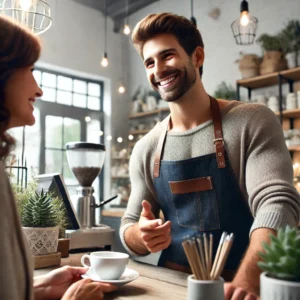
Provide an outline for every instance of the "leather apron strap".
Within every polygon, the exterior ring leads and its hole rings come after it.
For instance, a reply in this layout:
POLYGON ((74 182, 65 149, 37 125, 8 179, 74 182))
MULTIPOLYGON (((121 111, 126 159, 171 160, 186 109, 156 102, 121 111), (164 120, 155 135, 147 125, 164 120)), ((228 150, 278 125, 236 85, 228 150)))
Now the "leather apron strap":
MULTIPOLYGON (((225 145, 223 137, 222 126, 222 120, 219 105, 216 99, 210 96, 209 95, 213 122, 214 126, 214 143, 218 168, 226 168, 225 157, 225 145)), ((164 126, 163 131, 160 136, 157 145, 154 160, 154 178, 159 177, 161 160, 164 144, 166 137, 170 121, 170 115, 169 115, 166 122, 166 126, 164 126)))

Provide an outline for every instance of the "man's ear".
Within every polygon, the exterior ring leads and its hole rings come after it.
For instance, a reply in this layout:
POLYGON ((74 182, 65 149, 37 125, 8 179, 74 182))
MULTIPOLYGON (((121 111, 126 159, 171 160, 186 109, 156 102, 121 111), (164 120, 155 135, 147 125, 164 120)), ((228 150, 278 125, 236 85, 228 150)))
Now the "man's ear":
POLYGON ((205 57, 204 53, 204 49, 201 47, 199 46, 198 45, 194 51, 193 56, 193 61, 194 65, 196 68, 200 68, 203 65, 204 61, 204 57, 205 57))

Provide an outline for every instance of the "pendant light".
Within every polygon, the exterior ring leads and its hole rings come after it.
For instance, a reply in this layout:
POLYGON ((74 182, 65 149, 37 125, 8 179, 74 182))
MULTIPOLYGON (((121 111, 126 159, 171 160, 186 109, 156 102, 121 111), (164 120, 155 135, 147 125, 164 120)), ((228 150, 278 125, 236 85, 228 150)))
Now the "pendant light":
POLYGON ((10 17, 19 23, 27 27, 35 34, 41 34, 48 30, 51 27, 52 23, 51 13, 51 9, 46 0, 2 0, 2 7, 0 4, 0 14, 6 15, 10 17))
POLYGON ((193 4, 193 0, 191 0, 191 21, 197 28, 197 24, 196 19, 194 16, 193 11, 194 7, 193 4))
POLYGON ((125 47, 124 42, 128 40, 128 39, 122 36, 122 40, 121 40, 123 44, 121 48, 121 65, 120 71, 121 77, 119 81, 119 84, 118 91, 120 94, 124 94, 126 91, 125 83, 124 78, 125 78, 124 69, 125 62, 124 59, 124 51, 122 51, 125 47))
POLYGON ((101 64, 103 67, 107 67, 108 65, 107 47, 107 0, 105 0, 105 30, 104 35, 105 33, 104 42, 104 51, 102 59, 101 64))
POLYGON ((125 35, 129 35, 131 31, 129 26, 128 15, 129 4, 128 1, 130 0, 126 0, 126 16, 124 24, 123 32, 125 35))
POLYGON ((253 43, 255 39, 258 21, 259 20, 255 17, 250 15, 249 13, 249 9, 248 2, 245 0, 241 1, 240 10, 240 17, 234 21, 231 25, 232 31, 235 38, 237 44, 240 45, 246 45, 253 44, 253 43))

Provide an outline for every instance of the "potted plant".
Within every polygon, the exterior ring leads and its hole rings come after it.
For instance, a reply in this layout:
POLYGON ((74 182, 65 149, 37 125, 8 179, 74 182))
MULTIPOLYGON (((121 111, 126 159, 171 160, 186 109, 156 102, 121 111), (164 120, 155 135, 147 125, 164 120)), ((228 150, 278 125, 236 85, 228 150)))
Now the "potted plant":
POLYGON ((259 267, 264 271, 260 277, 260 294, 261 300, 266 300, 285 299, 294 300, 299 299, 300 291, 300 232, 295 228, 287 227, 278 231, 277 237, 272 234, 270 244, 263 243, 264 252, 259 254, 263 261, 258 262, 259 267))
POLYGON ((262 34, 257 40, 257 42, 261 47, 264 53, 263 59, 261 64, 260 67, 260 73, 261 75, 278 71, 285 70, 287 67, 287 62, 284 56, 283 50, 282 43, 279 36, 275 35, 276 36, 272 36, 267 34, 262 34))
POLYGON ((282 30, 280 34, 280 38, 283 49, 284 53, 285 52, 288 65, 289 68, 294 68, 300 66, 300 21, 298 20, 290 20, 286 25, 286 27, 282 30))
POLYGON ((218 99, 220 99, 233 100, 237 98, 236 91, 233 87, 232 85, 228 85, 223 81, 218 85, 216 90, 215 91, 213 96, 218 99))
POLYGON ((13 187, 18 209, 23 227, 23 231, 28 241, 31 251, 34 256, 48 254, 57 252, 58 238, 64 236, 64 230, 68 224, 68 220, 66 210, 61 199, 52 196, 51 192, 36 192, 36 184, 33 180, 25 189, 13 185, 13 187))
POLYGON ((240 59, 236 60, 239 64, 239 69, 242 75, 243 80, 244 79, 254 77, 259 75, 259 69, 261 62, 262 58, 255 54, 247 54, 239 53, 242 55, 240 59))

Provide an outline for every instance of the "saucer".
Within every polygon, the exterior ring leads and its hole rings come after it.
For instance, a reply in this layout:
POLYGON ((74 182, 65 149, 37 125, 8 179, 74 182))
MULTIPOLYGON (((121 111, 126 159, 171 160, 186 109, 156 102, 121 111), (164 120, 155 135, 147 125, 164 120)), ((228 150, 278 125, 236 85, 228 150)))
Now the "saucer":
POLYGON ((92 280, 93 281, 104 282, 113 284, 119 286, 123 285, 132 281, 136 279, 139 275, 140 274, 136 271, 132 269, 128 268, 127 267, 121 276, 118 280, 103 280, 96 274, 90 269, 84 274, 81 275, 82 278, 88 278, 92 280))

